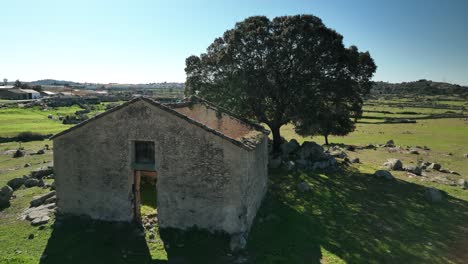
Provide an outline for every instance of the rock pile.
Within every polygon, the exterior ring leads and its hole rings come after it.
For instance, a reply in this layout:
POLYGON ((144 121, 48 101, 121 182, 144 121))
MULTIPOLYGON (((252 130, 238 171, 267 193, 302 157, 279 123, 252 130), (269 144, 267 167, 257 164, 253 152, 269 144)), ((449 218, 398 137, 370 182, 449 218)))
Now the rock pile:
POLYGON ((46 224, 50 219, 50 215, 55 212, 56 208, 56 207, 55 203, 50 203, 48 204, 44 204, 37 207, 32 207, 24 211, 21 218, 24 220, 27 220, 31 222, 31 225, 35 225, 34 226, 46 224))
POLYGON ((22 219, 30 221, 32 225, 37 226, 35 225, 39 225, 46 224, 50 219, 50 215, 55 212, 56 206, 56 200, 55 191, 48 193, 41 196, 37 197, 30 202, 31 207, 24 211, 22 215, 22 219))
POLYGON ((281 154, 275 157, 270 157, 269 163, 269 167, 273 169, 283 167, 289 170, 301 169, 322 170, 335 170, 337 163, 335 157, 340 158, 346 157, 346 153, 345 153, 337 147, 325 151, 323 147, 312 141, 305 141, 301 146, 294 138, 288 142, 284 142, 281 146, 281 154))

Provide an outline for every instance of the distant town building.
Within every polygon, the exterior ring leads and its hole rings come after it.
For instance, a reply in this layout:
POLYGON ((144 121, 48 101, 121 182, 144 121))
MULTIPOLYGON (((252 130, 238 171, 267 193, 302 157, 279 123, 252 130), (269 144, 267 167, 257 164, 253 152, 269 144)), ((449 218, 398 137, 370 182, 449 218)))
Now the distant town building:
POLYGON ((41 97, 40 93, 34 90, 17 88, 12 86, 1 86, 0 89, 0 97, 1 99, 20 100, 37 99, 41 97))

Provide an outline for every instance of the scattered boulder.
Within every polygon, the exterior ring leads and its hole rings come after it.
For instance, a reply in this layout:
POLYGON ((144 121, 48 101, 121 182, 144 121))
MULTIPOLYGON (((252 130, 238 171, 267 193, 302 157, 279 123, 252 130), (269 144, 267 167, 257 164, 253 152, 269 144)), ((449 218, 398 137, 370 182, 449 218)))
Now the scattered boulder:
POLYGON ((463 154, 464 159, 465 158, 468 158, 468 154, 463 154))
POLYGON ((232 236, 230 240, 230 248, 232 252, 240 251, 241 250, 245 249, 247 242, 244 236, 244 234, 240 233, 242 234, 237 234, 232 236))
POLYGON ((450 173, 450 171, 446 169, 440 169, 439 172, 444 173, 450 173))
POLYGON ((395 144, 393 140, 389 140, 389 142, 388 140, 384 146, 387 147, 395 147, 395 144))
POLYGON ((394 177, 389 171, 385 170, 377 170, 374 174, 375 177, 378 178, 382 178, 386 180, 392 180, 396 179, 394 177))
POLYGON ((287 156, 291 153, 295 151, 300 147, 299 143, 294 139, 292 139, 288 142, 283 143, 280 147, 283 155, 286 156, 287 156))
POLYGON ((443 197, 443 193, 441 191, 437 189, 432 187, 428 187, 427 189, 426 187, 425 195, 426 199, 430 202, 436 203, 442 201, 443 197))
POLYGON ((307 183, 303 181, 304 182, 302 182, 297 185, 297 189, 301 192, 308 192, 310 190, 310 186, 307 184, 309 183, 307 183))
POLYGON ((347 155, 345 152, 344 152, 340 150, 334 150, 329 153, 330 155, 330 156, 337 158, 341 158, 342 159, 348 156, 347 155))
POLYGON ((45 194, 31 201, 30 204, 31 207, 36 207, 43 204, 46 200, 55 196, 55 191, 52 191, 52 192, 45 194))
POLYGON ((409 152, 409 154, 417 154, 415 155, 419 154, 419 151, 416 149, 410 149, 409 152))
POLYGON ((420 167, 411 165, 407 166, 406 167, 405 165, 404 170, 412 173, 417 175, 421 175, 422 171, 420 167))
POLYGON ((424 170, 428 168, 428 167, 431 163, 426 161, 422 161, 419 166, 420 166, 421 169, 424 170))
POLYGON ((24 166, 26 169, 26 167, 30 167, 32 165, 30 163, 26 163, 24 166))
POLYGON ((10 198, 11 198, 13 194, 13 190, 10 186, 6 185, 0 189, 0 207, 2 206, 6 206, 9 204, 10 198))
POLYGON ((36 154, 40 155, 45 154, 45 150, 43 149, 41 149, 37 151, 36 154))
POLYGON ((366 149, 376 149, 376 146, 373 144, 369 144, 364 147, 366 149))
POLYGON ((24 186, 28 188, 32 187, 37 186, 39 185, 39 181, 38 179, 30 178, 28 179, 24 182, 24 186))
POLYGON ((356 150, 356 146, 352 145, 346 145, 344 148, 345 150, 350 151, 355 151, 356 150))
POLYGON ((314 161, 322 160, 327 158, 327 156, 324 152, 324 151, 323 147, 314 142, 310 141, 305 141, 297 152, 299 159, 309 160, 314 161))
POLYGON ((17 158, 25 156, 25 154, 26 154, 24 150, 22 150, 18 149, 18 151, 17 149, 13 155, 13 158, 17 158))
POLYGON ((9 186, 14 190, 15 190, 19 188, 24 184, 25 180, 24 178, 14 178, 10 180, 7 183, 8 187, 9 186))
POLYGON ((468 181, 464 179, 459 179, 457 182, 457 184, 463 188, 464 189, 468 189, 468 181))
POLYGON ((428 167, 428 169, 439 170, 441 169, 441 165, 437 163, 431 163, 428 167))
POLYGON ((33 171, 31 171, 31 177, 39 179, 52 174, 53 172, 53 168, 49 167, 45 168, 40 168, 33 171))
POLYGON ((454 171, 449 171, 450 174, 459 175, 460 177, 460 174, 458 172, 454 171))
POLYGON ((353 158, 349 161, 352 163, 360 163, 360 159, 358 158, 353 158))
POLYGON ((396 170, 401 170, 403 169, 403 165, 401 161, 398 159, 388 159, 387 162, 386 162, 382 165, 388 168, 388 169, 398 171, 396 170))

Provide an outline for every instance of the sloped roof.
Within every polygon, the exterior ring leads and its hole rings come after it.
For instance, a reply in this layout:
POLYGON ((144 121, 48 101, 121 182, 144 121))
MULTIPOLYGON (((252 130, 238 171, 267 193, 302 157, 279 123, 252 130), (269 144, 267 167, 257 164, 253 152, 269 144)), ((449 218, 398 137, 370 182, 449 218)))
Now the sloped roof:
POLYGON ((228 111, 217 107, 210 103, 198 97, 193 97, 181 103, 168 104, 164 104, 146 97, 138 97, 87 120, 57 134, 50 138, 53 139, 79 128, 112 112, 116 111, 140 100, 147 102, 159 108, 200 127, 239 146, 249 150, 255 149, 256 145, 261 142, 259 140, 264 135, 270 133, 259 125, 244 119, 237 117, 228 111))

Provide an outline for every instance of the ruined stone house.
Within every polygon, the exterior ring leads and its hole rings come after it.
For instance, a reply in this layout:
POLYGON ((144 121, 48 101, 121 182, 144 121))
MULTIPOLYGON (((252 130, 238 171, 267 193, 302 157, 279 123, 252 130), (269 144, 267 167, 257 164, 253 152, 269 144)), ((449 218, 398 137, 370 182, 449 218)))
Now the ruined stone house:
POLYGON ((238 118, 199 98, 195 98, 176 104, 162 104, 151 99, 142 97, 134 99, 53 136, 54 148, 54 168, 56 179, 57 202, 59 213, 77 215, 85 215, 95 219, 111 221, 134 221, 139 219, 139 183, 141 172, 154 172, 157 178, 157 206, 159 227, 165 228, 170 227, 184 229, 194 226, 212 231, 223 231, 232 235, 248 232, 267 188, 267 132, 260 126, 238 118))

